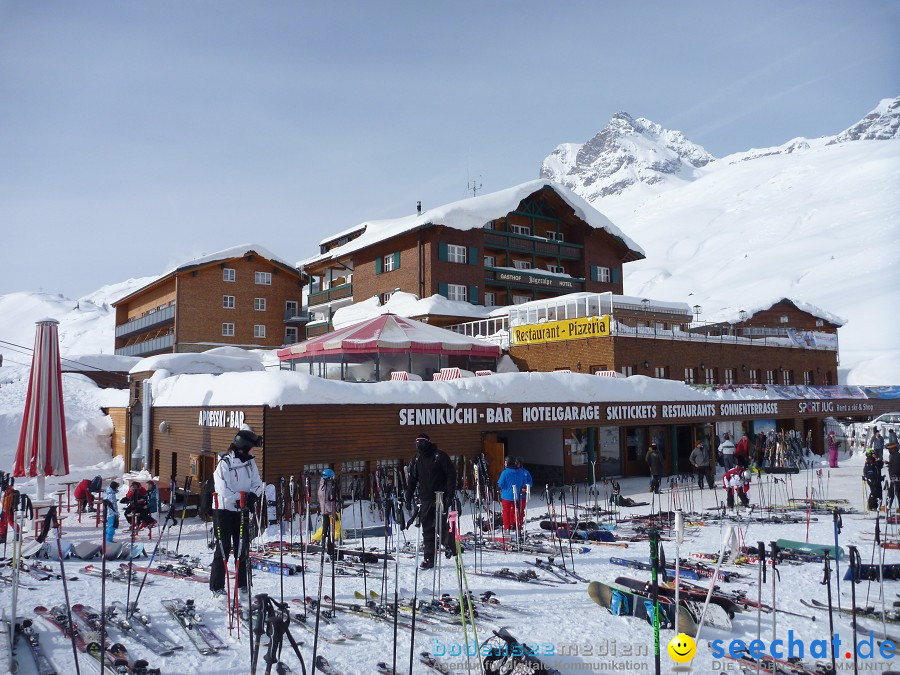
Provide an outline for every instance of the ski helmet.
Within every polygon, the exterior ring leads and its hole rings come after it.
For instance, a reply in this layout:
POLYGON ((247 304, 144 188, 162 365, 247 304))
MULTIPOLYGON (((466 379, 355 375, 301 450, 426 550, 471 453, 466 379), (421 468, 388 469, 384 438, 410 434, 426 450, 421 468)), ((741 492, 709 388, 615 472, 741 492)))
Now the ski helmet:
POLYGON ((248 452, 254 447, 258 447, 262 445, 262 436, 257 435, 251 428, 242 428, 236 435, 231 443, 240 451, 248 452))
POLYGON ((329 468, 326 468, 322 473, 322 477, 325 479, 332 479, 336 476, 333 470, 329 468))
POLYGON ((748 470, 744 470, 742 474, 742 476, 745 481, 749 481, 751 478, 751 472, 748 470))

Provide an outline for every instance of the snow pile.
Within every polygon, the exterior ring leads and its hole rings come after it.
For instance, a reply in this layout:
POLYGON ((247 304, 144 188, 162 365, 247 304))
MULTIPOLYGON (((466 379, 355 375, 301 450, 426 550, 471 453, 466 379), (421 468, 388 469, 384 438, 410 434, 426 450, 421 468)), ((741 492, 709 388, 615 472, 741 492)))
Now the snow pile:
POLYGON ((158 371, 164 371, 168 374, 193 374, 202 373, 215 374, 235 372, 264 371, 265 367, 259 354, 234 347, 225 346, 198 353, 169 353, 152 356, 141 359, 131 368, 130 373, 138 373, 158 371))
POLYGON ((390 313, 404 317, 418 317, 427 315, 460 317, 460 321, 475 320, 489 317, 492 309, 465 302, 452 301, 438 294, 422 299, 411 293, 397 291, 383 305, 377 296, 340 308, 336 311, 332 319, 333 326, 336 330, 372 318, 381 314, 390 313))
MULTIPOLYGON (((97 473, 99 468, 122 467, 121 458, 111 459, 111 437, 113 426, 111 419, 100 410, 104 407, 123 407, 128 405, 128 390, 102 389, 86 376, 72 373, 64 373, 62 377, 70 471, 73 477, 91 477, 97 473)), ((22 369, 21 378, 0 385, 0 466, 5 470, 12 470, 24 412, 24 405, 28 384, 28 369, 22 369)), ((58 479, 48 479, 48 484, 53 484, 58 479)))

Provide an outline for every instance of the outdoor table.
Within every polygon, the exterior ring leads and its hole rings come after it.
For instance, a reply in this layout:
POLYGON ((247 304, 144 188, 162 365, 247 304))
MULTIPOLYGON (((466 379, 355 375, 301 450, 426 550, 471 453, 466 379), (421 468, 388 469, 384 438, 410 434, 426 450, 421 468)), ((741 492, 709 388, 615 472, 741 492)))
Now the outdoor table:
POLYGON ((34 499, 31 503, 32 505, 34 517, 33 516, 35 531, 35 537, 39 536, 41 523, 40 514, 41 509, 48 508, 54 505, 56 500, 51 498, 40 500, 34 499))
MULTIPOLYGON (((73 485, 77 485, 80 481, 66 481, 61 484, 66 486, 67 504, 67 512, 71 512, 71 489, 73 485)), ((61 511, 61 505, 60 508, 61 511)))

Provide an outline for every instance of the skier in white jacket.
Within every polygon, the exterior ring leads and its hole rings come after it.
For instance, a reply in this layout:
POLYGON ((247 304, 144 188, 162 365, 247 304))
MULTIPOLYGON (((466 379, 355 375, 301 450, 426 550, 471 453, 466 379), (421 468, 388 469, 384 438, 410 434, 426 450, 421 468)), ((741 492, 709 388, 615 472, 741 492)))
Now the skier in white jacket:
MULTIPOLYGON (((252 511, 264 488, 254 457, 250 453, 252 448, 261 446, 263 439, 245 425, 234 438, 227 451, 221 455, 213 475, 216 497, 214 518, 217 541, 211 568, 209 587, 215 597, 223 596, 225 592, 225 568, 223 556, 230 557, 232 550, 241 551, 239 565, 237 585, 242 595, 246 594, 247 579, 246 568, 247 562, 250 515, 245 522, 244 543, 240 546, 241 512, 241 493, 244 493, 244 509, 252 511)), ((246 606, 245 600, 242 596, 242 606, 246 606)))

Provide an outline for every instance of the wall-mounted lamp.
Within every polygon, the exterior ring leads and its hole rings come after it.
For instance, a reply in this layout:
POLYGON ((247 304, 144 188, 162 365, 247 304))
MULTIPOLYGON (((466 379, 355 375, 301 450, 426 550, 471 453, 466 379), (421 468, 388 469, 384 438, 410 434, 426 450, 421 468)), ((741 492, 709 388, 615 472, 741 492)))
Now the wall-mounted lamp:
POLYGON ((748 313, 744 310, 743 309, 739 311, 739 320, 742 322, 746 321, 748 317, 748 313))
POLYGON ((783 366, 779 366, 779 371, 782 372, 784 371, 784 367, 783 366))
POLYGON ((170 429, 170 424, 166 421, 161 421, 158 428, 161 433, 168 433, 170 429))
POLYGON ((641 300, 642 307, 645 312, 647 311, 650 303, 649 299, 645 298, 641 300))
POLYGON ((705 368, 705 364, 703 363, 701 363, 699 367, 700 367, 701 370, 704 370, 705 368))
POLYGON ((650 365, 648 359, 643 362, 643 367, 648 370, 650 365))
POLYGON ((698 304, 693 306, 693 311, 695 315, 695 320, 699 321, 699 317, 702 312, 702 307, 698 304))
POLYGON ((821 374, 821 367, 817 367, 816 372, 818 373, 816 374, 821 374))
POLYGON ((580 371, 582 370, 582 366, 581 362, 578 362, 576 365, 578 371, 580 371))

